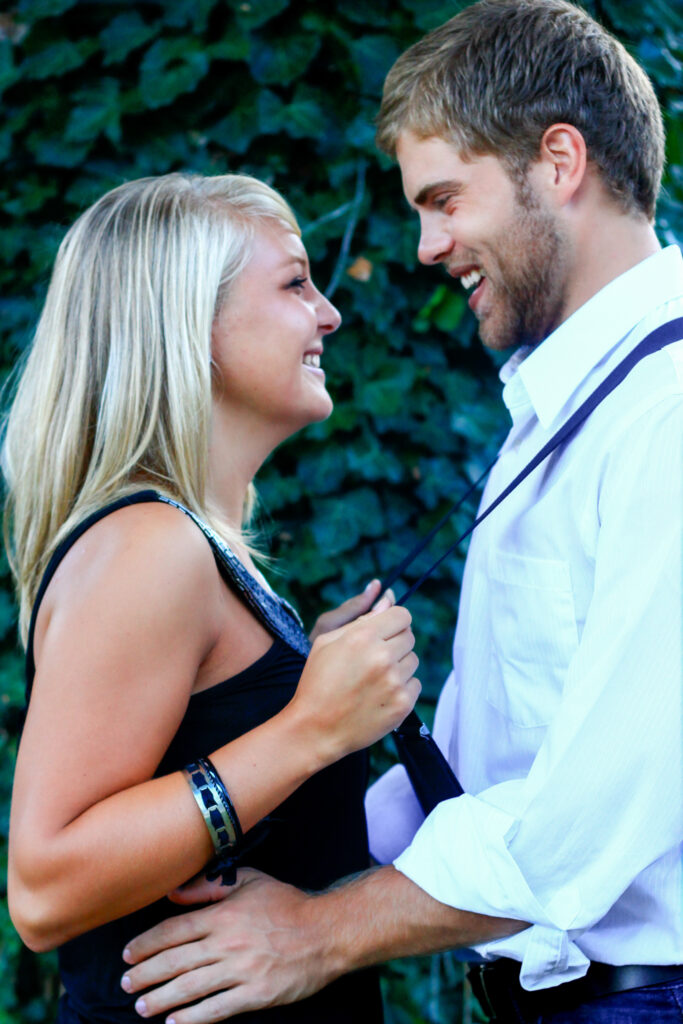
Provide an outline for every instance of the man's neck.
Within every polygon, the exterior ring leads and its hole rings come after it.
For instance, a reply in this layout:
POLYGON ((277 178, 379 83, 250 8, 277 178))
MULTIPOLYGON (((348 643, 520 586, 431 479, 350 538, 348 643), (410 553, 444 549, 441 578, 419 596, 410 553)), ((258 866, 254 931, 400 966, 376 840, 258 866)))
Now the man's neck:
POLYGON ((575 260, 571 275, 562 317, 563 322, 609 283, 656 252, 661 248, 653 227, 644 217, 627 216, 616 210, 602 208, 594 218, 584 218, 576 234, 575 260))

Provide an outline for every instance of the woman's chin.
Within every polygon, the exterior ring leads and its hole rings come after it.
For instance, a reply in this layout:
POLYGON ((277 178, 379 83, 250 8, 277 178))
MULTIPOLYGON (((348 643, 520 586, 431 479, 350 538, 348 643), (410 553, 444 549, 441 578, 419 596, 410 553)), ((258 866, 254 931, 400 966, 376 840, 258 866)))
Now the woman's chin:
POLYGON ((334 407, 332 399, 322 383, 316 390, 316 394, 309 399, 307 412, 308 416, 307 423, 312 423, 324 421, 331 415, 334 407))
POLYGON ((327 396, 327 401, 318 401, 313 405, 309 405, 308 409, 299 416, 288 418, 287 423, 283 422, 282 440, 292 437, 303 429, 316 423, 322 422, 329 418, 333 410, 333 401, 327 396))

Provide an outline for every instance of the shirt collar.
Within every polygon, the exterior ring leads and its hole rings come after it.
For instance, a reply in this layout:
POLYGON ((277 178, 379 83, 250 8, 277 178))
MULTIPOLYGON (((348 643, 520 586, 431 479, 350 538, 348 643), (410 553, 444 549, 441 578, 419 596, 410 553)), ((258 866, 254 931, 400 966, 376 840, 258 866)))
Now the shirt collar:
POLYGON ((504 384, 503 399, 513 417, 516 409, 531 404, 542 426, 547 428, 592 371, 647 313, 674 297, 683 294, 683 259, 679 247, 672 245, 652 255, 606 285, 535 348, 522 347, 501 367, 500 376, 504 384))

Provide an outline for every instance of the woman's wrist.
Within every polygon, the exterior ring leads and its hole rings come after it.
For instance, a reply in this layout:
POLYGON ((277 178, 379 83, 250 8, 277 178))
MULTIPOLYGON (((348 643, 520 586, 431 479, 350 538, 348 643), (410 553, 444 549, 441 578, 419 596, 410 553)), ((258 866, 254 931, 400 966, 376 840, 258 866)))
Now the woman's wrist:
POLYGON ((282 741, 292 745, 291 749, 303 780, 312 776, 341 758, 346 753, 335 730, 327 717, 323 721, 308 701, 296 695, 278 716, 279 725, 282 730, 282 741))
POLYGON ((311 716, 293 701, 266 722, 209 755, 229 793, 244 834, 283 802, 305 781, 332 762, 333 758, 311 716))

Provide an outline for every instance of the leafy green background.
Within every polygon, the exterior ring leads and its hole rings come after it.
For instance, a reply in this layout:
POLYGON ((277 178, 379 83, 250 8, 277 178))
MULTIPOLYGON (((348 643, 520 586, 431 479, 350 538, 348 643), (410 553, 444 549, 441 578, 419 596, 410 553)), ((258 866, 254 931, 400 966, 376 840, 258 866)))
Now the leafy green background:
MULTIPOLYGON (((403 48, 466 5, 455 0, 215 0, 19 0, 0 14, 0 156, 4 164, 0 193, 0 367, 4 379, 26 346, 40 307, 56 247, 66 228, 86 205, 123 180, 185 168, 208 174, 238 171, 256 174, 285 192, 299 216, 317 280, 341 308, 345 326, 326 346, 325 366, 337 409, 329 421, 311 428, 276 454, 259 476, 262 526, 280 566, 275 585, 298 604, 307 620, 392 567, 417 535, 428 529, 485 466, 506 428, 494 366, 479 344, 461 291, 415 263, 417 230, 403 202, 397 171, 374 151, 372 125, 385 72, 403 48)), ((683 20, 677 0, 593 0, 585 6, 622 39, 651 74, 662 103, 668 128, 668 172, 657 225, 665 243, 683 239, 683 20)), ((389 1022, 482 1020, 463 983, 461 969, 447 956, 391 964, 384 973, 389 1022)), ((53 1020, 57 986, 53 956, 35 957, 23 948, 9 921, 4 900, 0 912, 0 1024, 53 1020)), ((413 600, 427 718, 445 675, 463 558, 452 558, 413 600)), ((9 577, 4 565, 0 582, 0 855, 4 870, 11 773, 22 704, 22 670, 9 577)), ((440 542, 445 545, 469 519, 470 501, 440 542)), ((392 754, 381 744, 374 757, 379 770, 392 754)), ((409 583, 426 563, 422 557, 403 582, 409 583)))

